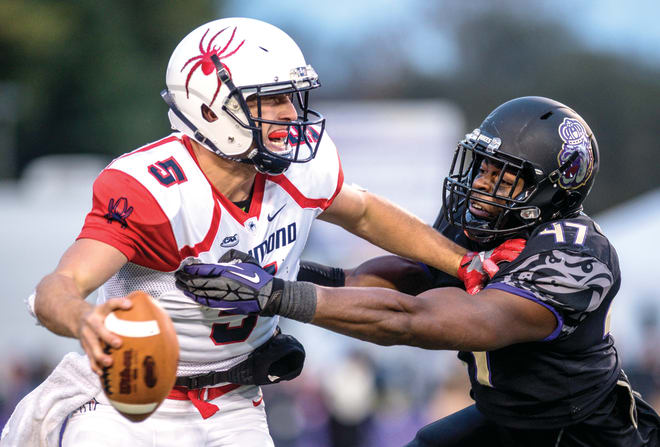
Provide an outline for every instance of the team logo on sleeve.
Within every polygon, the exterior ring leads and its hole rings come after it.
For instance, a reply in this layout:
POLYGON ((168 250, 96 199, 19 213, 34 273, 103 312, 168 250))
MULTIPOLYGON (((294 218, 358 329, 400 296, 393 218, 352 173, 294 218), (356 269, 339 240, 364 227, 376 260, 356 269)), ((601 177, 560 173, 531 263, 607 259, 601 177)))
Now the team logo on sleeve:
POLYGON ((570 158, 576 151, 578 155, 573 162, 560 178, 559 183, 560 187, 567 189, 575 189, 580 187, 586 183, 592 175, 593 167, 593 153, 589 136, 584 126, 579 120, 570 118, 564 118, 558 129, 559 135, 563 142, 561 151, 558 156, 558 162, 560 166, 570 158))
POLYGON ((132 206, 128 206, 127 198, 121 197, 115 201, 112 197, 109 202, 108 209, 108 213, 103 216, 108 222, 109 224, 115 221, 119 222, 122 228, 126 228, 128 224, 127 221, 128 217, 130 216, 134 209, 132 206))

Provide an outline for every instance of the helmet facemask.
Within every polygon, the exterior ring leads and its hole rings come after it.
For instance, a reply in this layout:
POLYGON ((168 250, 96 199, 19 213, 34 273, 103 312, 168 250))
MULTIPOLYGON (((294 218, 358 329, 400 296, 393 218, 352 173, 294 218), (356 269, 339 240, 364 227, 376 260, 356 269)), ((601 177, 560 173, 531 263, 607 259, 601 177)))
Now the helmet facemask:
POLYGON ((582 211, 582 205, 593 185, 599 165, 598 145, 591 129, 575 111, 563 104, 548 98, 529 96, 510 100, 497 107, 486 117, 480 126, 459 143, 450 172, 444 183, 443 202, 447 220, 462 229, 472 239, 482 243, 523 233, 543 222, 574 216, 582 211), (481 164, 485 159, 488 179, 480 177, 481 164), (519 180, 524 181, 523 189, 507 188, 509 183, 516 185, 519 180), (502 193, 495 193, 503 182, 506 174, 507 182, 502 193))
POLYGON ((481 133, 479 129, 475 130, 459 143, 453 159, 449 175, 445 178, 443 200, 446 217, 451 224, 461 227, 470 239, 484 243, 500 238, 513 236, 537 224, 542 212, 530 203, 537 190, 534 180, 533 168, 528 162, 496 151, 501 143, 498 138, 491 138, 481 133), (475 187, 474 183, 483 161, 499 167, 499 175, 490 192, 475 187), (485 204, 497 211, 490 216, 477 216, 470 211, 470 204, 485 204), (507 173, 514 176, 513 185, 506 194, 502 194, 500 188, 507 173), (521 180, 523 184, 522 190, 515 195, 516 186, 521 180))
POLYGON ((292 70, 290 81, 235 87, 218 60, 214 60, 218 69, 218 77, 230 88, 230 93, 221 108, 243 128, 253 132, 253 146, 247 153, 244 159, 254 164, 258 171, 272 175, 278 175, 285 171, 291 163, 306 163, 315 157, 325 126, 325 118, 319 113, 309 108, 309 95, 311 90, 320 86, 316 73, 310 65, 292 70), (287 94, 297 111, 297 118, 293 121, 268 120, 262 117, 262 99, 287 94), (286 127, 285 150, 277 151, 269 149, 262 130, 264 124, 286 127), (256 102, 256 115, 253 115, 248 104, 251 100, 256 102))

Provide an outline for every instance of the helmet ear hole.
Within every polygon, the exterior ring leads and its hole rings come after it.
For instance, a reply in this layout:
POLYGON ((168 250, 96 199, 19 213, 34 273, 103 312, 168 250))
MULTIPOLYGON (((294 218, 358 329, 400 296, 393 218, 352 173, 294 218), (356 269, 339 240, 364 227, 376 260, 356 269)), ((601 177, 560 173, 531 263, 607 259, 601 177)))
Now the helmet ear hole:
POLYGON ((203 118, 208 122, 213 122, 217 120, 218 118, 216 114, 205 104, 202 104, 201 109, 201 113, 203 118))

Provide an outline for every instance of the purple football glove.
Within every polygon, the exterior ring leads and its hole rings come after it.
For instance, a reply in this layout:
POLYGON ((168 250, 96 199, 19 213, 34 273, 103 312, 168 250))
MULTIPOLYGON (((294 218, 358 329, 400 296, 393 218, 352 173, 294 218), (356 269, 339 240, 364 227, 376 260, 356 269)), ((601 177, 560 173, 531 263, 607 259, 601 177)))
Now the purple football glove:
POLYGON ((202 305, 223 310, 229 313, 240 314, 248 314, 257 313, 268 316, 274 315, 267 310, 267 304, 271 298, 281 293, 283 286, 283 281, 274 277, 261 268, 255 259, 245 253, 235 250, 229 250, 220 260, 219 264, 193 264, 187 265, 175 273, 177 287, 187 296, 202 305))

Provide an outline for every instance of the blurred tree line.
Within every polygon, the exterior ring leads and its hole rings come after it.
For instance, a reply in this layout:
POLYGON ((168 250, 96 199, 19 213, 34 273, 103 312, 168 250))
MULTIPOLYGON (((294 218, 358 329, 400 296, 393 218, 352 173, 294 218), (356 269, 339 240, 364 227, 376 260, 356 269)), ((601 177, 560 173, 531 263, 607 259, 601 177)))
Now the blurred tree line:
POLYGON ((63 1, 43 0, 3 0, 0 4, 0 123, 15 121, 16 136, 14 155, 0 146, 0 155, 5 165, 4 176, 16 177, 33 158, 54 153, 102 153, 112 157, 153 140, 169 132, 169 123, 165 116, 166 106, 158 94, 165 85, 165 72, 169 57, 176 44, 193 28, 218 15, 218 5, 210 0, 191 0, 176 2, 118 0, 109 2, 92 0, 63 1), (8 110, 7 102, 15 104, 15 110, 8 110), (8 173, 7 161, 13 167, 8 173))
MULTIPOLYGON (((466 131, 476 127, 492 108, 513 97, 528 95, 548 96, 570 105, 584 117, 597 135, 601 153, 600 177, 587 204, 587 210, 595 213, 660 185, 658 141, 660 70, 637 59, 592 51, 563 24, 551 21, 533 8, 521 16, 515 2, 504 1, 487 8, 488 2, 430 2, 424 25, 441 30, 451 38, 457 63, 449 69, 431 73, 421 69, 397 35, 406 29, 380 31, 347 47, 344 42, 315 52, 327 36, 303 33, 300 23, 277 23, 295 38, 326 84, 319 96, 356 99, 407 98, 445 98, 457 104, 466 114, 466 131)), ((100 153, 112 157, 157 138, 170 131, 160 94, 169 55, 180 39, 195 26, 221 15, 221 5, 211 0, 160 3, 152 0, 102 2, 94 1, 3 0, 0 7, 0 137, 9 124, 16 134, 15 151, 5 139, 0 139, 0 177, 17 177, 31 159, 51 153, 100 153)), ((430 60, 446 49, 429 44, 420 49, 430 60)))
MULTIPOLYGON (((597 137, 601 158, 598 179, 585 205, 587 213, 596 213, 660 186, 660 64, 647 64, 644 59, 591 50, 564 22, 551 20, 542 8, 554 6, 552 2, 541 3, 501 0, 494 2, 485 0, 469 2, 440 1, 429 5, 425 15, 427 28, 439 30, 451 39, 457 63, 440 72, 429 74, 420 69, 413 49, 406 47, 410 42, 401 35, 413 31, 404 27, 374 34, 358 44, 359 57, 347 57, 340 60, 346 81, 338 95, 347 98, 445 98, 458 105, 465 115, 467 132, 477 127, 490 111, 509 99, 529 95, 550 97, 572 107, 587 121, 597 137)), ((439 56, 436 52, 447 51, 447 46, 430 44, 423 50, 430 61, 439 56)), ((579 16, 566 18, 579 22, 579 16)))

